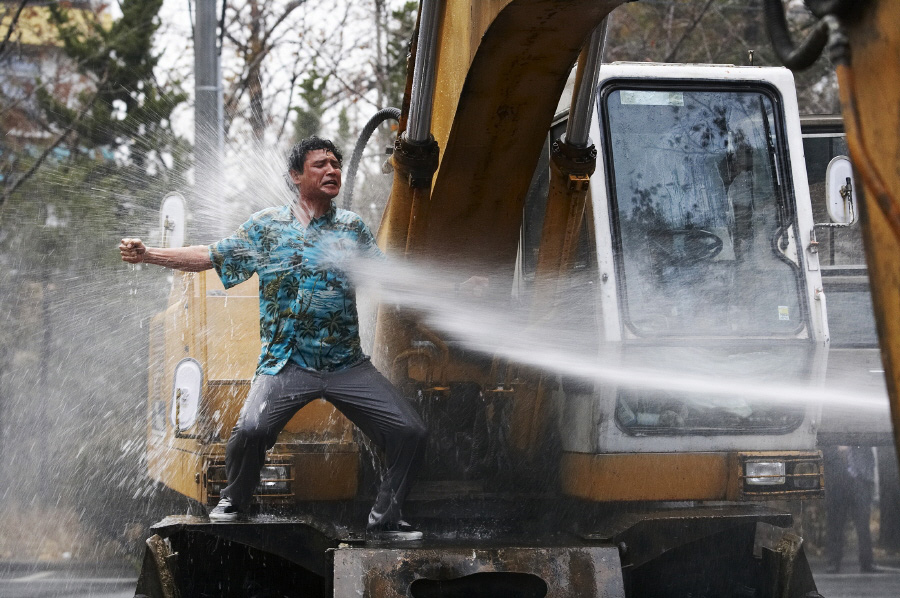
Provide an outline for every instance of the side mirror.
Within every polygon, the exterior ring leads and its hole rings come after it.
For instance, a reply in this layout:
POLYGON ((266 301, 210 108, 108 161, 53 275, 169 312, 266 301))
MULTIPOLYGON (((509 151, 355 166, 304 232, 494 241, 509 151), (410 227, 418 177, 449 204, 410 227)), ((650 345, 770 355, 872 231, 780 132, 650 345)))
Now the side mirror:
POLYGON ((856 208, 856 196, 851 163, 847 156, 836 156, 829 163, 826 170, 826 205, 830 219, 837 224, 848 226, 856 222, 858 212, 856 208))
POLYGON ((185 240, 186 204, 184 197, 179 193, 173 192, 166 195, 163 200, 160 209, 160 218, 161 246, 167 248, 175 248, 185 246, 185 240))

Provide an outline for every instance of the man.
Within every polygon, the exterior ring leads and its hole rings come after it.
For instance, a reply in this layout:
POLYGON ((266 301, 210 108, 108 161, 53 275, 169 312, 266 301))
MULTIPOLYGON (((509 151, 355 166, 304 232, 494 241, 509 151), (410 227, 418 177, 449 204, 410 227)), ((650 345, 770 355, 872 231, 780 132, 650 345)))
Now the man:
POLYGON ((871 446, 840 446, 827 448, 823 451, 826 479, 828 483, 826 490, 826 545, 827 573, 840 573, 844 547, 845 531, 848 518, 852 521, 856 529, 860 572, 867 573, 882 572, 874 563, 870 526, 871 505, 874 493, 875 461, 871 446))
POLYGON ((372 537, 399 540, 415 540, 423 535, 401 519, 401 507, 424 450, 426 429, 416 411, 374 367, 361 349, 354 288, 338 264, 356 254, 381 256, 370 231, 356 214, 336 208, 333 201, 340 191, 342 156, 330 141, 311 136, 294 146, 288 158, 288 172, 299 193, 294 203, 257 212, 231 236, 209 246, 174 248, 148 248, 138 239, 124 238, 119 247, 124 262, 145 263, 194 272, 214 268, 227 289, 258 274, 259 282, 262 349, 255 378, 226 448, 227 487, 222 490, 220 503, 210 512, 210 520, 227 521, 243 517, 259 480, 266 450, 274 446, 278 434, 298 410, 319 396, 328 400, 386 452, 387 470, 368 518, 367 531, 372 537))

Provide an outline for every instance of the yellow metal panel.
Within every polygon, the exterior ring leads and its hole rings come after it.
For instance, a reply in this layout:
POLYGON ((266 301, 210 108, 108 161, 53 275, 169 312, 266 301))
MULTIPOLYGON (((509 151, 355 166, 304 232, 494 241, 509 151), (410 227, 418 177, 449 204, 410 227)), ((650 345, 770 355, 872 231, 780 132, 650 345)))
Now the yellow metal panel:
POLYGON ((352 424, 338 411, 329 403, 322 399, 312 401, 300 411, 290 420, 285 428, 286 433, 301 435, 305 442, 338 440, 350 442, 352 433, 352 424))
POLYGON ((602 454, 565 453, 562 459, 562 479, 563 491, 569 495, 593 501, 694 500, 725 500, 728 485, 729 469, 729 457, 727 453, 696 453, 686 454, 670 453, 602 454))
POLYGON ((306 453, 296 454, 292 459, 295 465, 295 470, 301 477, 292 483, 292 490, 297 500, 337 500, 353 498, 357 491, 358 469, 358 457, 357 450, 350 452, 306 453))
POLYGON ((202 424, 204 431, 211 436, 226 439, 230 436, 239 416, 240 410, 249 392, 250 385, 248 381, 238 381, 227 383, 208 383, 204 386, 201 411, 202 424))
MULTIPOLYGON (((350 442, 352 438, 352 424, 328 402, 318 398, 302 408, 287 424, 280 438, 282 442, 286 441, 286 435, 290 435, 293 440, 300 442, 350 442)), ((210 431, 223 440, 227 439, 238 419, 240 410, 249 391, 249 384, 236 384, 215 384, 207 386, 204 393, 204 409, 208 410, 204 415, 204 419, 209 422, 210 431)))
POLYGON ((510 3, 510 0, 470 0, 469 2, 461 1, 445 2, 441 28, 440 41, 435 82, 436 92, 433 105, 434 114, 432 132, 440 148, 444 148, 450 131, 456 109, 466 76, 480 41, 486 30, 501 9, 510 3))
POLYGON ((153 479, 160 481, 168 487, 183 495, 198 501, 203 501, 202 486, 197 480, 197 474, 202 470, 203 455, 196 451, 185 451, 174 448, 163 448, 158 445, 155 449, 151 447, 147 452, 148 466, 148 472, 153 479))
POLYGON ((261 348, 258 284, 258 280, 255 275, 249 280, 226 291, 214 271, 210 270, 204 275, 206 279, 206 295, 202 301, 206 304, 204 326, 207 358, 204 364, 204 377, 208 380, 251 380, 254 374, 261 348))

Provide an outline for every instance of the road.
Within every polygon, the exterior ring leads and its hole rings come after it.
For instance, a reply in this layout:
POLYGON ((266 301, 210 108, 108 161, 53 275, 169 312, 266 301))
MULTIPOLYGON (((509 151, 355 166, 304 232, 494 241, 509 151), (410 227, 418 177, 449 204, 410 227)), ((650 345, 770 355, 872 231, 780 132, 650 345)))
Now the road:
POLYGON ((879 563, 880 574, 864 574, 858 572, 858 564, 855 558, 855 547, 850 547, 842 567, 842 572, 837 574, 830 574, 825 572, 825 563, 823 559, 810 558, 810 563, 819 592, 826 598, 894 598, 900 595, 900 561, 897 557, 881 559, 879 563))
POLYGON ((826 598, 894 598, 900 595, 900 569, 891 568, 882 573, 876 574, 849 573, 831 574, 816 574, 815 579, 819 592, 826 598))
POLYGON ((123 567, 75 567, 67 566, 56 568, 41 566, 27 566, 19 564, 13 566, 0 566, 0 598, 133 598, 136 581, 136 572, 123 567))
MULTIPOLYGON (((124 568, 96 567, 36 568, 21 566, 11 568, 0 566, 0 598, 133 598, 136 579, 135 572, 124 568)), ((825 574, 817 563, 813 563, 814 573, 820 593, 827 598, 895 598, 900 595, 900 567, 885 566, 882 574, 863 574, 850 571, 838 574, 825 574)))

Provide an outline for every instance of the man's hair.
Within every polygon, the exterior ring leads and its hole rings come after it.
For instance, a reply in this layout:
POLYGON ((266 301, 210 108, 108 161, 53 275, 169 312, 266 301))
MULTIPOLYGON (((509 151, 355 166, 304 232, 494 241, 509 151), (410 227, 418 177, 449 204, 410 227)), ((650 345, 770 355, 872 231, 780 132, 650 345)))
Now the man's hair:
POLYGON ((302 174, 307 154, 311 151, 320 150, 325 150, 333 154, 341 165, 343 160, 342 154, 335 146, 332 141, 315 136, 311 136, 302 140, 293 146, 288 156, 288 171, 292 170, 302 174))

